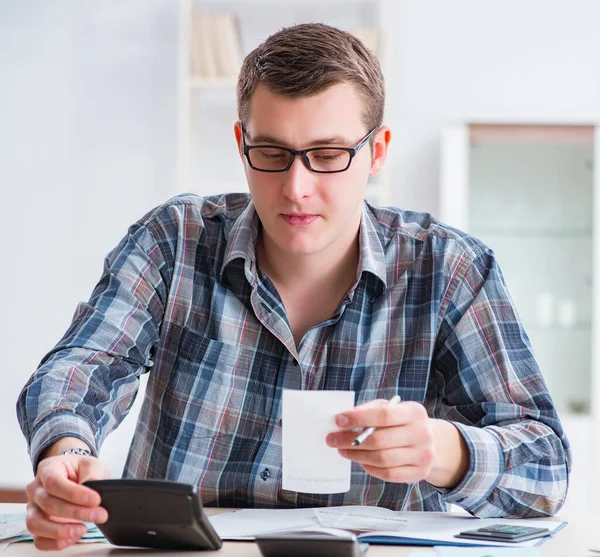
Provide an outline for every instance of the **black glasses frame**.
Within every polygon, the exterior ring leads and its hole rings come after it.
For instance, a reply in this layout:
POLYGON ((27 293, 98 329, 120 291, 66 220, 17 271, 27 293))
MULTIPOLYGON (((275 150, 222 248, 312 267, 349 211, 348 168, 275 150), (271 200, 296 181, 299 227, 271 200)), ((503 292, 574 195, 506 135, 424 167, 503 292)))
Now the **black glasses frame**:
POLYGON ((272 173, 288 171, 294 161, 296 156, 300 156, 307 169, 312 172, 324 174, 338 173, 346 171, 349 168, 354 157, 369 140, 377 128, 370 130, 359 142, 356 146, 351 148, 339 147, 317 147, 301 150, 297 150, 277 145, 247 145, 245 139, 246 132, 244 127, 242 127, 242 136, 243 154, 245 155, 249 165, 253 170, 272 173), (291 156, 286 167, 279 170, 267 170, 255 167, 250 160, 249 152, 253 149, 258 149, 260 148, 276 148, 290 153, 291 156), (311 167, 310 161, 307 155, 310 152, 324 149, 330 151, 340 151, 347 152, 350 156, 346 167, 339 170, 317 170, 311 167))

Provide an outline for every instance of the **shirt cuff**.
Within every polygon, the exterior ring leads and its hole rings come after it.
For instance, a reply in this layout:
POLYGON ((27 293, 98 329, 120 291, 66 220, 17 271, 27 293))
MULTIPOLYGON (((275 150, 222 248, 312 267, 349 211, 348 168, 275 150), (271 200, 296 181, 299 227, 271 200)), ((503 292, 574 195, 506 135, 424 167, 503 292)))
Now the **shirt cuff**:
POLYGON ((60 412, 51 414, 39 424, 33 432, 29 447, 29 453, 35 475, 40 457, 45 449, 61 438, 68 437, 74 437, 80 439, 88 445, 93 455, 97 457, 95 438, 92 430, 88 422, 80 416, 71 412, 60 412))
POLYGON ((489 505, 488 498, 499 482, 504 471, 504 460, 501 445, 493 433, 483 428, 452 422, 462 435, 467 445, 470 459, 469 467, 462 481, 454 488, 450 490, 437 488, 442 494, 446 503, 456 504, 478 516, 495 516, 495 512, 501 510, 494 508, 481 509, 489 505))

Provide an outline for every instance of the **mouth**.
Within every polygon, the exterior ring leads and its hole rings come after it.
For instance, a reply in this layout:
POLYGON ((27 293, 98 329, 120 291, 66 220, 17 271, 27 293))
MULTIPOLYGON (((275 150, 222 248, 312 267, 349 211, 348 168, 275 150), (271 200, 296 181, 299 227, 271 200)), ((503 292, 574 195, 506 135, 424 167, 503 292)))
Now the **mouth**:
POLYGON ((311 224, 313 222, 318 218, 318 215, 313 214, 297 213, 292 213, 288 214, 281 214, 281 215, 285 222, 291 225, 300 226, 311 224))

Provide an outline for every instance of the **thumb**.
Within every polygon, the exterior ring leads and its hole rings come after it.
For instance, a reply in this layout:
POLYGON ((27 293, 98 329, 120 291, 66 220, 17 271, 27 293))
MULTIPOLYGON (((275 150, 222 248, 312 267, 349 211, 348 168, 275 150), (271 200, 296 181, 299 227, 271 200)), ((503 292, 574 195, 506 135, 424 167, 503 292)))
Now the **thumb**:
POLYGON ((359 408, 367 408, 385 406, 388 404, 388 401, 384 399, 376 399, 369 401, 358 406, 356 407, 359 408))
POLYGON ((110 474, 108 469, 105 463, 96 457, 84 457, 79 460, 78 464, 77 473, 78 483, 81 484, 89 480, 100 480, 109 478, 110 474))

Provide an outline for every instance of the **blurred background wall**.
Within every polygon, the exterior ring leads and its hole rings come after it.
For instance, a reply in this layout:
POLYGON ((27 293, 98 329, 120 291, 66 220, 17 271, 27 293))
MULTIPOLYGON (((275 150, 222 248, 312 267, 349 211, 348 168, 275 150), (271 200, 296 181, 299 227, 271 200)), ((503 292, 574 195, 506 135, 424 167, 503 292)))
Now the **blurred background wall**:
MULTIPOLYGON (((5 448, 0 464, 0 486, 23 486, 32 473, 15 416, 14 402, 26 379, 68 326, 77 302, 88 297, 101 271, 103 258, 137 217, 178 191, 179 0, 0 0, 0 295, 3 301, 0 334, 2 385, 0 393, 0 432, 5 448)), ((598 64, 600 3, 595 0, 509 0, 493 3, 476 0, 402 0, 390 3, 386 41, 388 93, 387 121, 394 133, 389 164, 390 202, 396 206, 439 213, 440 136, 445 122, 457 120, 600 121, 600 73, 598 64)), ((276 31, 281 23, 267 18, 271 6, 287 6, 266 0, 237 0, 245 14, 239 25, 260 28, 265 34, 276 31), (262 9, 259 22, 252 14, 254 4, 262 9)), ((116 476, 120 473, 135 415, 107 441, 103 451, 116 476)), ((202 110, 200 129, 230 134, 235 113, 230 106, 222 110, 202 110)), ((316 21, 322 5, 344 10, 344 1, 292 0, 316 21)), ((583 449, 589 445, 590 431, 575 425, 571 436, 583 449)), ((216 150, 210 154, 224 165, 236 164, 230 151, 216 150)), ((582 494, 592 471, 585 468, 573 483, 582 494)), ((242 44, 246 53, 254 44, 242 44)))

